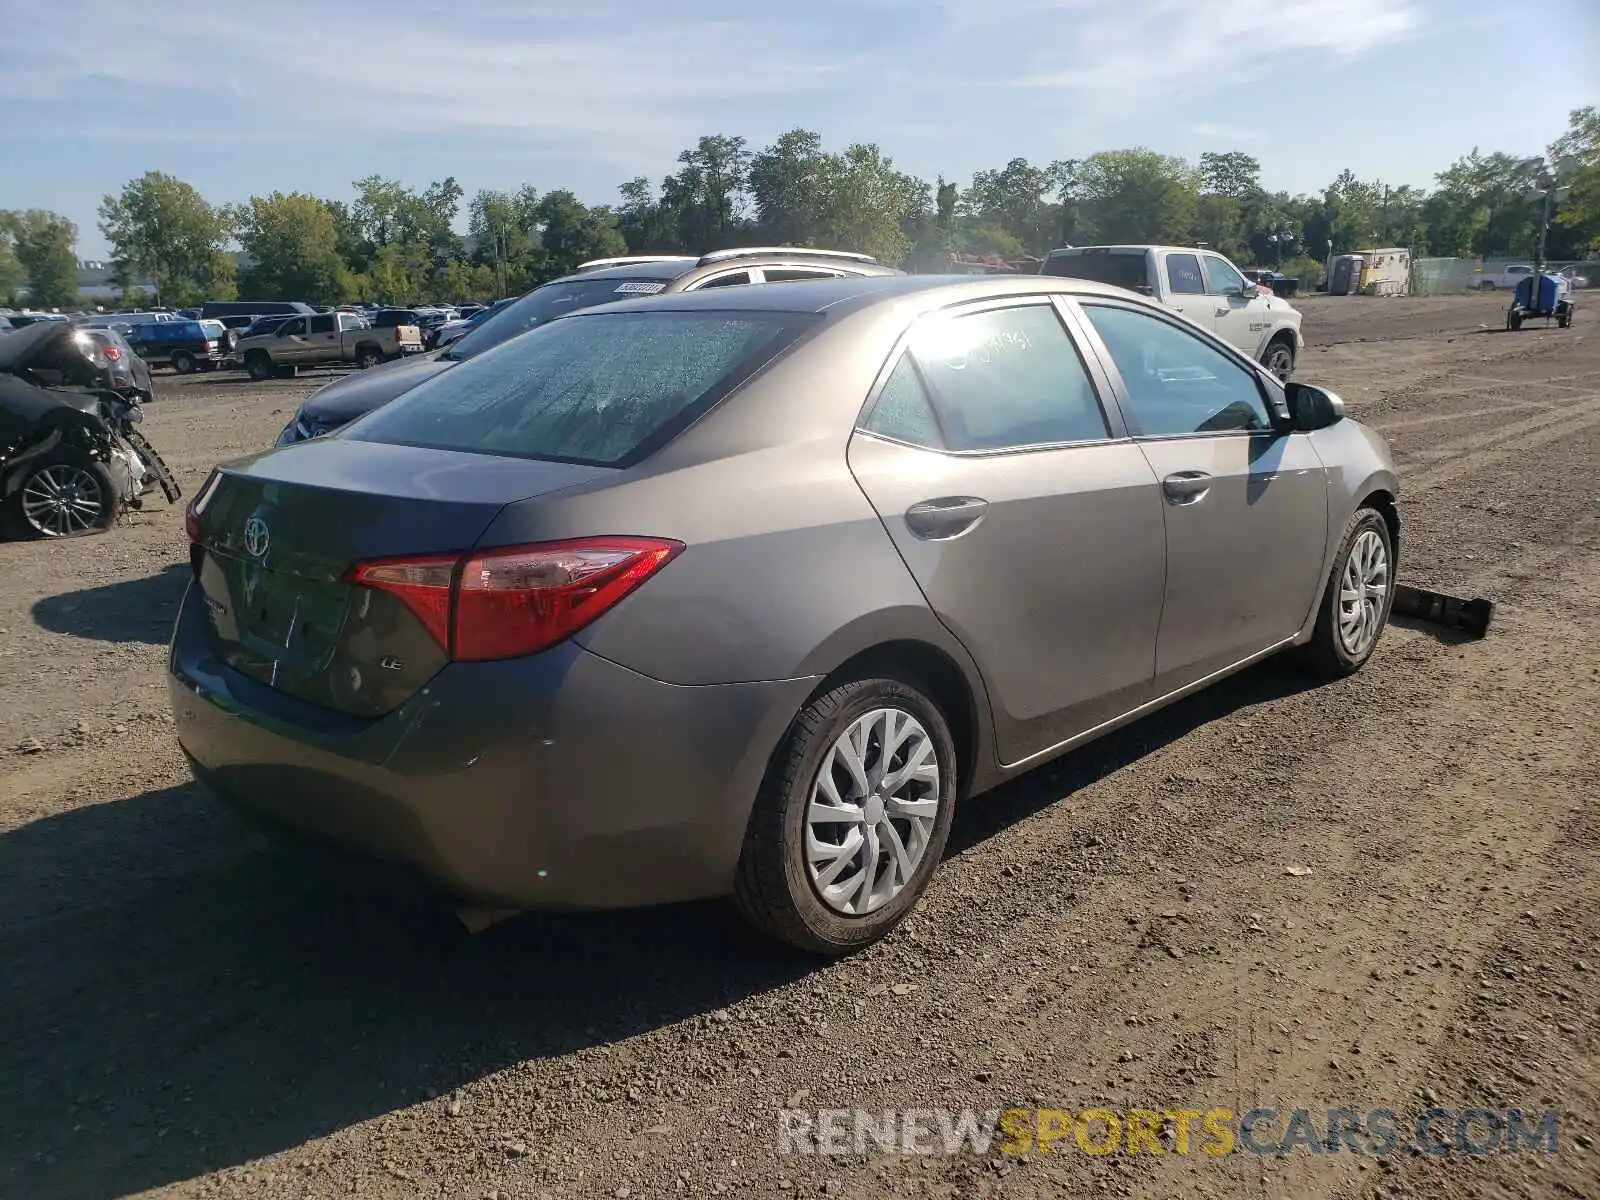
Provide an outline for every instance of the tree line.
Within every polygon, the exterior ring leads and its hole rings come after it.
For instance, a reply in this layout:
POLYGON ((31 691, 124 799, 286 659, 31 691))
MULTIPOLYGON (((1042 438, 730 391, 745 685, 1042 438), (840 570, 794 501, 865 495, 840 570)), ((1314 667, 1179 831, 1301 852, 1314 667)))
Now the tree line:
MULTIPOLYGON (((735 135, 702 136, 658 185, 642 175, 623 183, 615 204, 587 205, 569 190, 480 190, 469 198, 454 176, 417 188, 377 174, 355 181, 350 200, 278 192, 213 206, 188 182, 150 171, 102 200, 98 215, 124 289, 150 280, 161 303, 175 306, 240 296, 332 303, 361 299, 385 304, 507 296, 571 270, 582 260, 632 253, 696 253, 742 243, 810 245, 859 251, 912 271, 938 271, 959 256, 1006 262, 1041 256, 1054 246, 1114 242, 1205 243, 1244 265, 1280 266, 1312 287, 1320 281, 1325 255, 1379 245, 1409 246, 1420 256, 1527 257, 1538 236, 1537 175, 1554 165, 1564 190, 1557 193, 1546 256, 1581 259, 1600 245, 1600 110, 1592 106, 1571 112, 1567 132, 1540 158, 1474 150, 1437 175, 1433 190, 1359 179, 1347 168, 1315 196, 1266 191, 1260 183, 1260 162, 1244 151, 1203 153, 1196 163, 1141 147, 1037 164, 1021 158, 976 174, 965 188, 904 173, 876 144, 829 151, 816 131, 793 129, 759 150, 735 135), (467 235, 454 232, 465 204, 467 235)), ((33 305, 67 307, 75 301, 74 223, 52 212, 0 212, 0 295, 14 300, 25 282, 33 305)))

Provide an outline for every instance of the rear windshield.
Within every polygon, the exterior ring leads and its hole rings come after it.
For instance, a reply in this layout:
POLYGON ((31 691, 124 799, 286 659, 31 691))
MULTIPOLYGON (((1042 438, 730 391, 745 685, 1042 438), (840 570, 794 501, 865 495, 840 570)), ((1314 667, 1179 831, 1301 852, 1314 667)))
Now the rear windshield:
POLYGON ((365 440, 608 466, 628 466, 654 452, 799 336, 814 318, 792 313, 705 311, 604 313, 554 322, 425 382, 350 427, 349 436, 365 440))
POLYGON ((504 307, 458 340, 443 357, 450 359, 469 359, 555 317, 589 307, 656 294, 666 289, 669 280, 614 278, 558 281, 540 287, 504 307))
POLYGON ((1048 258, 1041 271, 1043 275, 1078 278, 1138 291, 1148 289, 1147 256, 1145 250, 1126 252, 1094 252, 1057 255, 1048 258))

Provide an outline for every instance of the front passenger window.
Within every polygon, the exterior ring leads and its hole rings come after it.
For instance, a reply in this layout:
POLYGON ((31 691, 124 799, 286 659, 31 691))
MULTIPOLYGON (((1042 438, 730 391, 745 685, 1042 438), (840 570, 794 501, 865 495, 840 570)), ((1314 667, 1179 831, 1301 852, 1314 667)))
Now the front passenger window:
POLYGON ((1272 427, 1269 411, 1254 374, 1222 351, 1169 321, 1131 309, 1084 303, 1082 309, 1101 338, 1124 383, 1132 410, 1128 415, 1138 436, 1165 437, 1208 433, 1269 431, 1272 427))
POLYGON ((1244 280, 1240 273, 1224 260, 1214 255, 1206 255, 1206 263, 1210 279, 1210 294, 1221 296, 1242 296, 1244 288, 1244 280))

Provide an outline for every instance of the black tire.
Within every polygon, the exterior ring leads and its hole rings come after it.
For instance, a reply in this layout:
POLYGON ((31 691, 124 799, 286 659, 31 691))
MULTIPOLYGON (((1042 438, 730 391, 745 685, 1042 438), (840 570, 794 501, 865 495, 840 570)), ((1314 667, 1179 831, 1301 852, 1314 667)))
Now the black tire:
POLYGON ((958 765, 954 743, 944 716, 916 685, 897 679, 877 677, 843 682, 812 700, 794 720, 763 781, 747 827, 735 883, 735 902, 744 919, 763 933, 808 953, 830 956, 844 955, 873 943, 900 923, 919 898, 943 855, 956 802, 958 765), (845 915, 825 903, 809 876, 805 861, 806 817, 820 769, 835 741, 859 718, 881 707, 913 715, 927 734, 938 768, 937 807, 922 857, 899 892, 865 915, 845 915))
POLYGON ((196 367, 196 359, 186 351, 175 351, 172 356, 170 364, 179 375, 187 375, 193 373, 196 367))
POLYGON ((1497 289, 1497 285, 1495 281, 1491 280, 1485 280, 1480 283, 1480 291, 1493 291, 1497 289))
POLYGON ((251 351, 247 357, 245 365, 251 379, 257 382, 264 382, 273 378, 275 374, 275 367, 269 355, 262 351, 251 351))
POLYGON ((1354 674, 1369 660, 1386 627, 1392 606, 1396 579, 1396 558, 1389 526, 1382 514, 1369 506, 1355 511, 1346 525, 1320 605, 1312 638, 1300 651, 1301 662, 1313 672, 1326 678, 1341 678, 1354 674), (1381 543, 1386 564, 1385 594, 1376 615, 1377 630, 1358 653, 1350 649, 1340 631, 1341 587, 1354 546, 1368 532, 1375 533, 1381 543))
POLYGON ((21 536, 33 538, 52 538, 80 536, 104 531, 114 523, 120 507, 113 478, 106 465, 77 450, 60 450, 26 469, 9 504, 11 519, 21 536), (94 504, 93 512, 80 510, 79 517, 64 528, 52 528, 50 522, 30 514, 30 502, 45 493, 58 490, 57 485, 63 480, 63 472, 72 480, 75 495, 94 504))
POLYGON ((385 361, 383 353, 379 348, 372 346, 362 346, 357 349, 356 364, 358 369, 369 369, 378 365, 385 361))
POLYGON ((1268 344, 1263 353, 1262 364, 1282 382, 1288 382, 1293 373, 1295 365, 1295 352, 1292 343, 1283 339, 1276 338, 1268 344))
POLYGON ((1523 318, 1520 313, 1514 312, 1508 315, 1507 322, 1507 328, 1512 331, 1518 331, 1521 327, 1523 318))

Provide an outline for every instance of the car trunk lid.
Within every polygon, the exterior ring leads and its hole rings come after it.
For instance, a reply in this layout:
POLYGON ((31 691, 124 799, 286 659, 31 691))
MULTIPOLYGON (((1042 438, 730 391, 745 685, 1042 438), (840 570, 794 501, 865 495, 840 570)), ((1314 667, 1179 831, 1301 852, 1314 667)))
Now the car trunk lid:
POLYGON ((604 468, 339 439, 298 445, 222 468, 197 502, 200 539, 194 557, 197 584, 204 594, 210 643, 225 663, 258 682, 311 702, 362 717, 390 712, 419 690, 448 660, 448 651, 404 602, 390 593, 345 582, 353 564, 379 559, 468 551, 505 504, 542 495, 611 474, 604 468))

